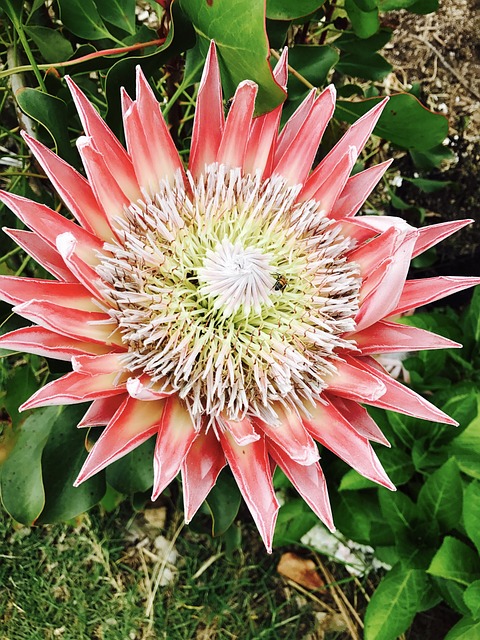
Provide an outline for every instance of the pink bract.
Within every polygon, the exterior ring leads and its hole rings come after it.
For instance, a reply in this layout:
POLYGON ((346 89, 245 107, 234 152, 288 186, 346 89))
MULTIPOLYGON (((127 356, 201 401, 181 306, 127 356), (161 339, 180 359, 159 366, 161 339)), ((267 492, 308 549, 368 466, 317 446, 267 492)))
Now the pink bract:
MULTIPOLYGON (((21 247, 49 271, 55 280, 0 277, 0 294, 18 314, 35 324, 0 337, 0 346, 73 362, 72 372, 44 386, 22 408, 93 401, 79 427, 105 427, 77 477, 77 485, 155 435, 153 500, 181 472, 186 520, 190 521, 212 488, 222 468, 228 464, 269 551, 279 506, 272 485, 272 472, 278 464, 319 518, 332 530, 333 522, 317 442, 329 449, 364 476, 388 488, 394 489, 370 443, 389 444, 362 404, 366 404, 433 421, 455 424, 449 417, 420 396, 391 378, 374 357, 379 354, 460 346, 446 338, 394 321, 401 314, 480 282, 476 278, 446 277, 405 281, 410 260, 471 221, 453 222, 417 229, 392 216, 355 216, 390 163, 386 162, 349 176, 386 103, 386 98, 357 121, 312 172, 311 167, 335 105, 335 88, 311 92, 279 132, 281 109, 253 118, 257 85, 242 81, 225 118, 216 52, 212 42, 199 88, 188 169, 184 168, 153 93, 139 68, 136 100, 122 94, 126 150, 71 79, 66 78, 86 133, 78 142, 86 179, 36 140, 23 136, 77 222, 71 221, 43 205, 6 192, 0 197, 32 231, 5 230, 21 247)), ((285 51, 274 72, 278 84, 287 86, 287 57, 285 51)))

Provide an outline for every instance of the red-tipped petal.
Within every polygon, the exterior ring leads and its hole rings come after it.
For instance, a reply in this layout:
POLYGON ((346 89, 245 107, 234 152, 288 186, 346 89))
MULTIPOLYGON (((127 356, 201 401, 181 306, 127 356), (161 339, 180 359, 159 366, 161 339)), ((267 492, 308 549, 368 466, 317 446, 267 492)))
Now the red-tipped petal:
POLYGON ((337 396, 330 398, 329 394, 322 395, 330 404, 334 404, 335 407, 357 432, 358 434, 367 439, 381 444, 387 447, 391 447, 389 442, 373 419, 368 413, 366 409, 356 402, 342 398, 337 396))
POLYGON ((91 342, 83 342, 57 333, 48 329, 37 326, 32 326, 15 330, 7 334, 0 336, 0 348, 22 351, 61 360, 70 361, 73 356, 88 354, 101 354, 108 351, 112 348, 91 342))
POLYGON ((427 278, 420 280, 410 280, 406 281, 398 303, 394 309, 390 312, 389 316, 396 316, 430 303, 473 286, 480 285, 480 278, 471 277, 440 276, 433 278, 427 278))
POLYGON ((222 137, 225 123, 220 75, 215 45, 212 40, 207 56, 199 88, 195 113, 189 164, 189 169, 194 178, 198 178, 204 171, 205 165, 215 162, 222 137))
MULTIPOLYGON (((342 191, 346 183, 355 163, 357 157, 357 153, 355 147, 350 147, 345 155, 341 157, 330 178, 327 182, 322 184, 318 190, 313 195, 313 199, 317 200, 322 205, 322 211, 329 215, 336 201, 338 196, 342 191)), ((302 194, 300 194, 300 199, 302 198, 302 194)))
POLYGON ((414 258, 435 245, 466 226, 474 222, 473 218, 464 220, 453 221, 432 225, 418 229, 418 236, 412 256, 414 258))
POLYGON ((154 455, 154 482, 152 496, 152 501, 154 501, 179 472, 183 461, 189 449, 197 435, 190 413, 180 399, 175 395, 164 401, 164 409, 161 424, 158 431, 154 455))
POLYGON ((460 348, 462 345, 434 333, 415 327, 389 322, 380 321, 361 331, 353 333, 348 336, 355 340, 356 345, 360 350, 362 355, 408 351, 415 351, 427 349, 460 348))
POLYGON ((125 392, 125 385, 117 382, 118 372, 94 376, 78 373, 74 371, 58 379, 51 382, 40 389, 27 400, 20 408, 21 411, 45 406, 68 404, 75 404, 101 398, 107 397, 125 392))
POLYGON ((346 133, 329 153, 320 163, 307 180, 304 190, 302 192, 302 200, 308 200, 319 188, 325 181, 329 180, 332 173, 339 160, 346 152, 350 146, 356 147, 358 153, 360 153, 371 134, 389 98, 385 98, 352 125, 346 133))
POLYGON ((23 230, 5 228, 4 226, 3 231, 8 235, 27 253, 32 257, 51 274, 59 280, 66 282, 76 282, 77 280, 67 267, 58 252, 45 242, 34 232, 23 230))
POLYGON ((126 398, 125 394, 114 395, 106 398, 101 398, 93 401, 85 414, 77 426, 79 428, 87 428, 97 426, 104 426, 109 423, 119 408, 121 404, 125 402, 126 398))
POLYGON ((231 168, 243 167, 247 143, 253 115, 256 95, 258 88, 256 84, 250 81, 246 80, 239 84, 234 96, 233 100, 225 125, 225 127, 216 160, 221 163, 231 168))
POLYGON ((225 454, 212 428, 211 429, 206 433, 200 433, 191 446, 183 460, 181 468, 184 500, 185 521, 189 523, 215 484, 220 472, 226 465, 225 454))
POLYGON ((293 461, 289 457, 281 448, 270 442, 268 446, 270 455, 289 479, 297 490, 314 512, 327 527, 331 532, 335 530, 325 478, 319 462, 307 466, 301 465, 293 461))
POLYGON ((334 205, 330 213, 330 218, 339 219, 354 216, 360 209, 383 175, 394 160, 389 160, 378 165, 369 168, 353 176, 348 179, 344 188, 334 205))
POLYGON ((297 134, 278 161, 275 159, 272 171, 273 175, 279 173, 291 185, 303 183, 310 170, 320 142, 327 125, 333 113, 335 104, 335 90, 332 84, 324 90, 316 99, 307 116, 299 129, 297 134))
POLYGON ((387 374, 373 358, 368 356, 359 358, 356 363, 365 370, 375 375, 385 384, 386 390, 385 394, 381 398, 370 401, 365 401, 370 405, 392 410, 399 413, 431 421, 454 425, 456 426, 458 423, 421 396, 392 378, 387 374))
POLYGON ((121 185, 124 192, 131 201, 135 201, 142 196, 135 175, 132 163, 125 149, 89 101, 71 78, 66 75, 66 79, 86 134, 94 139, 95 148, 107 159, 109 168, 116 181, 121 185))
POLYGON ((98 311, 98 307, 93 303, 91 294, 80 284, 59 282, 52 280, 46 280, 8 276, 0 276, 0 299, 15 305, 21 304, 32 299, 35 299, 47 301, 70 308, 87 311, 94 312, 98 311))
POLYGON ((38 300, 31 300, 13 308, 14 312, 25 318, 57 333, 82 341, 90 341, 97 343, 109 345, 122 346, 122 340, 116 331, 116 325, 111 323, 109 316, 102 313, 86 312, 68 308, 49 302, 38 300), (110 324, 102 324, 106 322, 110 324))
POLYGON ((260 434, 256 432, 252 422, 248 417, 240 421, 235 421, 222 417, 222 421, 233 437, 236 443, 241 446, 247 445, 260 439, 260 434))
POLYGON ((310 411, 311 417, 304 420, 305 426, 314 438, 365 477, 392 490, 396 489, 388 477, 379 460, 367 439, 359 435, 342 414, 338 412, 334 405, 329 403, 323 404, 318 403, 314 409, 310 411))
POLYGON ((359 402, 369 402, 382 396, 385 391, 385 385, 376 376, 359 368, 352 358, 347 357, 345 362, 340 361, 335 363, 337 369, 337 373, 330 376, 326 381, 328 385, 328 391, 333 394, 352 400, 359 402))
POLYGON ((74 484, 75 487, 107 466, 125 455, 143 443, 158 430, 162 414, 164 401, 160 401, 156 404, 152 403, 145 403, 127 398, 115 414, 101 435, 88 456, 74 484))
POLYGON ((314 88, 307 96, 289 119, 279 134, 274 157, 274 162, 277 163, 285 153, 287 149, 292 143, 304 123, 314 104, 316 99, 316 91, 314 88))
POLYGON ((27 134, 22 134, 28 145, 67 207, 72 213, 80 224, 87 230, 93 233, 98 237, 107 240, 112 236, 111 230, 102 208, 99 204, 88 181, 72 167, 42 144, 27 134))
POLYGON ((263 431, 267 437, 281 447, 290 458, 299 464, 308 466, 315 463, 320 458, 317 446, 305 429, 299 416, 291 410, 285 410, 279 403, 275 403, 274 409, 281 423, 277 425, 271 425, 260 420, 254 420, 258 429, 263 431))
POLYGON ((288 47, 285 46, 282 51, 282 52, 273 72, 275 80, 283 89, 285 91, 287 90, 288 74, 288 47))
POLYGON ((232 435, 226 432, 219 432, 220 441, 229 465, 242 494, 261 535, 268 552, 271 553, 273 536, 279 505, 273 490, 271 470, 268 454, 264 438, 245 446, 237 445, 232 435))
POLYGON ((98 375, 117 372, 117 373, 123 369, 123 364, 121 358, 121 354, 117 352, 110 352, 106 354, 96 355, 86 355, 74 356, 72 360, 72 367, 74 371, 87 375, 98 375))

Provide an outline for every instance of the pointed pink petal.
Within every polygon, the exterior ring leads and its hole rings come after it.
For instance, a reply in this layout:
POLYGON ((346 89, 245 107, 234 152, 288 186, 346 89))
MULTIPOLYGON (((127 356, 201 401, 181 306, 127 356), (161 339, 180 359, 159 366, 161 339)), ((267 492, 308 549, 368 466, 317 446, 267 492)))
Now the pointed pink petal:
POLYGON ((124 148, 99 114, 80 89, 70 77, 66 76, 66 80, 70 90, 86 134, 93 138, 96 149, 108 160, 108 166, 117 183, 121 185, 123 191, 129 200, 134 202, 142 196, 135 175, 132 162, 124 148))
POLYGON ((297 490, 314 512, 332 533, 335 530, 325 478, 319 462, 307 466, 301 465, 293 461, 281 448, 270 442, 268 446, 270 454, 275 461, 292 483, 297 490))
POLYGON ((399 232, 410 233, 415 232, 416 234, 419 230, 410 226, 403 220, 397 217, 382 215, 363 215, 355 218, 343 218, 338 223, 344 236, 355 240, 358 246, 374 238, 379 234, 390 232, 395 229, 399 232))
POLYGON ((244 446, 256 441, 260 439, 260 434, 255 431, 252 421, 248 418, 244 418, 243 420, 239 421, 228 420, 226 417, 222 416, 222 423, 232 435, 237 445, 244 446))
POLYGON ((215 162, 222 137, 225 123, 220 75, 215 45, 212 40, 207 56, 198 92, 193 129, 189 165, 189 169, 194 178, 199 178, 204 171, 206 165, 215 162))
MULTIPOLYGON (((322 184, 318 190, 313 194, 313 198, 319 202, 325 215, 329 215, 339 195, 342 191, 349 177, 355 163, 357 157, 357 153, 355 147, 350 147, 345 155, 340 158, 338 163, 335 167, 330 179, 322 184)), ((299 199, 302 199, 302 194, 300 193, 299 199)))
POLYGON ((45 242, 34 232, 23 230, 3 228, 3 231, 9 236, 27 253, 32 257, 51 274, 59 280, 67 282, 75 282, 76 278, 65 265, 58 252, 45 242))
POLYGON ((100 238, 105 239, 111 238, 111 231, 102 208, 98 203, 90 185, 84 177, 45 146, 27 134, 22 134, 28 145, 67 207, 83 227, 100 238))
POLYGON ((76 238, 72 233, 67 232, 59 235, 56 240, 57 249, 67 267, 90 293, 92 295, 100 300, 105 300, 105 292, 106 285, 97 273, 83 258, 81 248, 76 238))
POLYGON ((285 153, 287 149, 292 143, 304 123, 314 104, 316 99, 316 89, 313 89, 307 96, 289 119, 279 134, 274 157, 274 162, 277 163, 285 153))
MULTIPOLYGON (((331 84, 316 98, 305 120, 300 127, 297 134, 278 161, 276 157, 271 173, 282 175, 290 185, 303 183, 310 170, 324 132, 329 121, 333 114, 335 103, 335 89, 331 84)), ((348 153, 348 146, 344 152, 348 153)))
POLYGON ((302 200, 308 200, 319 188, 324 183, 329 180, 340 157, 344 156, 350 146, 356 147, 358 153, 360 153, 371 134, 389 98, 385 98, 352 125, 346 133, 329 153, 320 163, 307 180, 304 190, 302 192, 302 200))
POLYGON ((103 249, 103 242, 78 225, 53 211, 46 206, 16 195, 0 191, 0 201, 4 202, 19 218, 23 223, 35 232, 52 247, 56 250, 56 239, 60 233, 69 232, 75 237, 81 250, 81 256, 88 264, 95 265, 99 262, 97 255, 103 249))
POLYGON ((32 326, 19 329, 0 336, 0 348, 22 351, 61 360, 70 361, 73 356, 87 354, 101 354, 111 349, 103 345, 90 342, 85 342, 64 336, 44 328, 36 326, 32 326))
POLYGON ((256 84, 246 79, 238 85, 225 125, 225 127, 216 160, 220 163, 227 165, 230 168, 243 167, 247 143, 253 116, 256 95, 258 88, 256 84))
POLYGON ((330 217, 334 219, 340 219, 353 216, 358 212, 385 172, 394 160, 392 159, 375 166, 369 168, 349 178, 343 190, 334 205, 330 213, 330 217))
POLYGON ((154 482, 152 496, 152 501, 156 500, 161 493, 170 483, 179 472, 183 461, 189 449, 197 435, 192 418, 186 407, 176 394, 164 401, 164 409, 156 441, 154 456, 154 482))
POLYGON ((109 373, 120 372, 123 368, 123 364, 120 353, 116 352, 110 352, 106 354, 94 355, 86 355, 74 356, 72 359, 72 367, 74 371, 86 375, 100 375, 109 373))
POLYGON ((319 457, 318 447, 305 429, 299 416, 291 410, 286 410, 277 402, 273 407, 280 421, 279 425, 271 425, 258 419, 254 421, 258 429, 263 431, 268 438, 274 442, 293 460, 299 464, 307 466, 313 464, 318 461, 319 457))
POLYGON ((288 74, 288 47, 285 46, 282 51, 282 52, 273 72, 274 79, 282 88, 285 92, 287 90, 288 74))
POLYGON ((125 402, 126 398, 125 394, 118 394, 120 395, 111 396, 94 400, 89 407, 87 411, 77 426, 79 428, 87 428, 97 426, 103 426, 109 423, 119 408, 121 404, 125 402))
POLYGON ((237 445, 232 435, 226 432, 219 432, 219 438, 229 465, 241 492, 257 526, 268 552, 271 552, 275 524, 279 506, 273 489, 270 463, 264 438, 245 446, 237 445))
POLYGON ((184 500, 185 520, 187 524, 189 523, 215 484, 220 472, 226 465, 225 454, 212 428, 206 434, 201 432, 192 444, 183 460, 181 468, 184 500))
MULTIPOLYGON (((113 230, 115 227, 115 218, 123 218, 125 208, 130 204, 130 200, 125 194, 120 184, 116 182, 107 164, 107 159, 100 153, 95 148, 93 139, 86 136, 83 136, 77 139, 77 147, 89 181, 98 202, 104 211, 109 224, 113 230)), ((112 232, 107 240, 112 238, 112 232)))
POLYGON ((101 435, 88 456, 73 486, 78 485, 96 473, 142 444, 158 430, 163 410, 163 400, 156 403, 145 403, 127 398, 115 414, 101 435))
POLYGON ((396 316, 430 303, 447 296, 480 284, 480 278, 470 277, 438 276, 440 277, 428 278, 420 280, 410 280, 406 281, 398 303, 394 309, 390 312, 390 316, 396 316))
POLYGON ((334 405, 329 403, 324 404, 318 403, 314 410, 309 409, 311 417, 304 420, 304 424, 314 438, 365 477, 391 490, 396 489, 388 477, 379 460, 367 439, 359 435, 349 422, 337 410, 334 405))
POLYGON ((138 377, 132 377, 128 379, 126 385, 127 391, 132 398, 144 401, 152 401, 161 399, 171 395, 174 391, 161 391, 157 390, 156 385, 152 385, 150 376, 145 375, 138 377))
POLYGON ((358 434, 367 439, 381 444, 387 447, 391 447, 389 442, 373 419, 368 413, 366 409, 356 402, 342 398, 337 396, 330 398, 329 394, 324 394, 324 398, 335 407, 357 432, 358 434))
POLYGON ((139 113, 138 105, 136 101, 132 101, 123 116, 125 136, 128 152, 132 160, 137 180, 140 185, 148 194, 152 195, 158 191, 158 187, 161 177, 157 172, 154 163, 146 134, 139 113))
POLYGON ((368 400, 367 404, 390 410, 407 415, 431 421, 454 425, 456 426, 458 423, 421 396, 390 377, 380 366, 378 362, 370 356, 358 358, 357 363, 365 370, 375 375, 385 384, 386 390, 385 394, 380 398, 372 401, 368 400))
POLYGON ((92 296, 81 284, 73 283, 65 283, 52 280, 46 280, 8 276, 0 276, 0 299, 15 305, 34 299, 48 301, 74 309, 89 311, 98 311, 98 307, 92 302, 92 296))
POLYGON ((327 389, 330 393, 356 401, 361 402, 369 402, 378 398, 385 393, 385 386, 377 377, 359 368, 354 360, 347 356, 345 362, 339 361, 334 363, 337 369, 337 373, 330 376, 325 381, 328 385, 327 389))
POLYGON ((38 300, 31 300, 13 308, 14 312, 23 317, 44 327, 62 335, 82 341, 91 341, 95 343, 119 346, 123 344, 121 338, 115 330, 116 326, 106 314, 102 313, 88 312, 71 309, 49 302, 38 300))
POLYGON ((431 332, 411 326, 396 323, 380 321, 361 331, 347 335, 354 340, 362 355, 408 351, 415 351, 428 349, 458 348, 462 346, 458 343, 431 332))
POLYGON ((177 150, 174 144, 155 96, 142 71, 141 67, 137 65, 136 91, 138 116, 149 150, 148 158, 151 163, 151 167, 146 167, 144 162, 139 165, 139 158, 137 152, 134 160, 135 170, 141 186, 150 185, 154 182, 156 189, 160 180, 165 180, 171 183, 177 171, 184 175, 183 165, 177 150), (141 181, 137 171, 138 166, 141 166, 141 172, 146 174, 148 178, 146 183, 141 181))
POLYGON ((131 106, 132 106, 133 102, 132 98, 129 96, 124 87, 121 87, 120 91, 121 93, 121 102, 122 114, 122 118, 124 118, 126 113, 131 106))
POLYGON ((474 222, 471 218, 464 220, 457 220, 425 227, 418 229, 418 238, 412 255, 412 259, 464 227, 474 222))
POLYGON ((81 374, 74 371, 58 379, 53 381, 41 388, 34 394, 18 409, 22 411, 44 406, 70 404, 80 403, 99 398, 107 397, 125 392, 125 385, 117 382, 118 372, 94 376, 81 374))

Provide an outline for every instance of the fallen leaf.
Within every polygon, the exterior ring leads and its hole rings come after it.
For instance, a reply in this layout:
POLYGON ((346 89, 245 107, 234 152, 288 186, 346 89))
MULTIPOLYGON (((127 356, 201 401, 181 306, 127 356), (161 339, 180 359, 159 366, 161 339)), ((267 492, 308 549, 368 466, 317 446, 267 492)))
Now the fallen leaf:
POLYGON ((289 552, 281 556, 277 569, 278 573, 304 587, 311 590, 322 589, 325 584, 316 571, 316 565, 312 560, 302 558, 293 553, 289 552))

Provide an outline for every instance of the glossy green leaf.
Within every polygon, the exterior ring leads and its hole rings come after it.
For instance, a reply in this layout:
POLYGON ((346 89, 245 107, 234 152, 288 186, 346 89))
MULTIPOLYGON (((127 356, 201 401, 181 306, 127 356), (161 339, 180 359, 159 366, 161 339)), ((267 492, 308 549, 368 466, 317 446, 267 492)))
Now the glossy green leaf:
MULTIPOLYGON (((408 149, 426 150, 441 142, 446 136, 448 132, 448 121, 444 116, 431 112, 426 108, 413 96, 409 94, 398 94, 391 97, 380 118, 374 130, 374 134, 392 142, 401 147, 408 149)), ((357 102, 338 101, 335 116, 339 119, 352 123, 376 105, 379 99, 375 98, 363 101, 357 102)))
POLYGON ((314 526, 318 523, 318 518, 306 504, 302 499, 289 499, 280 509, 278 515, 273 542, 273 546, 280 546, 297 542, 314 526))
POLYGON ((100 472, 76 488, 73 484, 87 456, 87 452, 85 448, 85 430, 76 428, 78 423, 86 411, 86 405, 72 405, 63 408, 52 427, 43 452, 42 461, 42 469, 45 492, 45 506, 38 520, 39 522, 48 523, 68 520, 84 512, 100 501, 106 491, 104 473, 100 472))
POLYGON ((429 476, 420 491, 417 502, 420 512, 426 520, 432 519, 436 519, 440 526, 441 530, 446 531, 452 529, 459 523, 462 513, 462 484, 458 467, 454 459, 450 459, 442 466, 429 476))
POLYGON ((454 456, 461 471, 474 478, 480 479, 480 418, 478 417, 456 438, 455 438, 449 446, 449 451, 450 455, 454 456))
POLYGON ((242 498, 237 485, 229 470, 225 469, 220 475, 215 485, 210 492, 205 502, 212 518, 212 536, 218 536, 224 534, 232 524, 237 516, 240 506, 242 498))
POLYGON ((209 2, 202 0, 179 0, 179 6, 192 23, 195 30, 202 55, 205 57, 212 38, 216 42, 222 73, 222 80, 226 97, 232 96, 240 81, 248 79, 257 83, 259 87, 256 104, 256 113, 260 114, 271 110, 280 104, 285 98, 285 93, 275 81, 268 61, 270 56, 269 46, 265 30, 265 9, 263 3, 246 0, 237 0, 234 4, 228 0, 216 0, 209 2))
POLYGON ((401 565, 396 565, 388 574, 376 589, 369 603, 365 616, 365 623, 364 636, 365 640, 396 640, 410 625, 418 609, 419 604, 427 585, 427 577, 423 571, 414 569, 405 568, 401 565))
POLYGON ((1 468, 0 482, 2 501, 7 512, 16 520, 24 524, 32 524, 38 517, 42 511, 45 501, 45 495, 42 474, 41 460, 43 451, 59 411, 58 407, 50 407, 34 411, 21 426, 17 441, 12 452, 1 468))
POLYGON ((410 456, 398 447, 386 448, 381 447, 377 451, 379 458, 387 474, 396 486, 400 486, 406 483, 413 475, 415 470, 410 456))
MULTIPOLYGON (((289 64, 315 87, 321 87, 325 85, 330 70, 337 62, 339 58, 338 53, 331 46, 303 45, 297 45, 289 51, 289 64)), ((305 85, 292 75, 290 75, 288 85, 288 94, 290 99, 302 96, 308 89, 305 85)))
POLYGON ((345 8, 355 33, 360 38, 368 38, 375 34, 378 30, 380 25, 377 7, 374 0, 345 0, 345 8))
POLYGON ((24 29, 28 36, 34 41, 45 61, 51 63, 67 61, 73 53, 73 48, 70 42, 62 35, 60 31, 49 28, 38 26, 24 27, 24 29))
POLYGON ((422 178, 412 178, 404 177, 403 180, 409 182, 418 188, 425 193, 433 193, 448 187, 452 187, 455 183, 451 181, 434 180, 422 178))
POLYGON ((392 29, 382 28, 377 33, 366 39, 362 39, 355 35, 355 33, 351 31, 346 31, 332 43, 333 45, 343 51, 351 53, 360 54, 368 52, 372 52, 372 53, 381 49, 388 43, 392 36, 392 29))
POLYGON ((450 161, 455 157, 451 149, 439 142, 438 144, 429 149, 420 150, 410 149, 409 152, 414 164, 418 169, 427 170, 439 167, 443 162, 450 161))
POLYGON ((339 491, 348 491, 374 488, 378 485, 364 477, 356 471, 354 469, 350 469, 342 478, 339 487, 339 491))
POLYGON ((60 16, 63 23, 68 30, 75 35, 88 40, 97 40, 111 37, 103 22, 95 4, 93 0, 58 0, 60 11, 60 16))
POLYGON ((55 142, 57 153, 65 160, 71 164, 77 164, 77 158, 70 145, 68 126, 68 117, 67 106, 64 101, 60 99, 36 89, 26 88, 16 93, 16 98, 21 109, 29 116, 44 126, 55 142))
POLYGON ((336 496, 332 495, 332 507, 335 524, 342 534, 353 540, 362 544, 369 544, 370 538, 370 533, 373 519, 378 512, 378 502, 374 492, 363 491, 362 493, 344 491, 336 496))
POLYGON ((470 610, 474 619, 479 621, 480 617, 480 580, 476 580, 471 584, 467 588, 464 594, 464 600, 466 604, 470 610))
POLYGON ((386 77, 392 70, 392 66, 387 60, 377 53, 369 51, 360 51, 355 53, 351 52, 344 52, 341 56, 336 68, 340 73, 369 80, 379 81, 386 77))
POLYGON ((413 4, 418 0, 377 0, 378 7, 382 11, 387 11, 405 9, 409 8, 413 4))
POLYGON ((305 16, 307 16, 320 8, 325 2, 325 0, 295 0, 295 3, 290 0, 266 0, 266 15, 269 19, 286 21, 287 20, 293 20, 305 16))
POLYGON ((479 553, 480 553, 480 482, 477 479, 469 484, 465 491, 464 500, 463 518, 466 531, 470 538, 474 543, 479 553))
POLYGON ((427 571, 431 575, 453 581, 461 585, 468 586, 472 581, 480 578, 480 559, 476 552, 469 546, 457 539, 450 536, 446 536, 440 548, 435 555, 427 571))
POLYGON ((467 616, 452 627, 443 640, 480 640, 480 620, 474 620, 471 616, 467 616))
POLYGON ((99 14, 103 20, 131 34, 135 34, 135 0, 95 0, 95 1, 99 14))
POLYGON ((38 383, 31 367, 27 365, 16 367, 9 372, 7 380, 5 382, 5 395, 0 401, 0 406, 4 407, 10 418, 12 425, 15 428, 23 422, 30 415, 31 411, 23 412, 19 413, 18 409, 38 388, 38 383))
POLYGON ((400 491, 394 493, 380 490, 379 495, 380 508, 384 517, 394 532, 412 529, 417 515, 417 510, 416 506, 413 502, 407 495, 400 491))
POLYGON ((153 462, 155 442, 155 438, 151 438, 144 443, 134 449, 128 454, 107 467, 106 472, 106 478, 108 483, 118 492, 128 495, 139 492, 145 492, 153 486, 153 462))
POLYGON ((466 588, 465 586, 451 580, 432 577, 432 579, 435 583, 436 587, 442 598, 448 605, 451 609, 463 615, 470 615, 470 611, 464 600, 464 595, 466 588))

